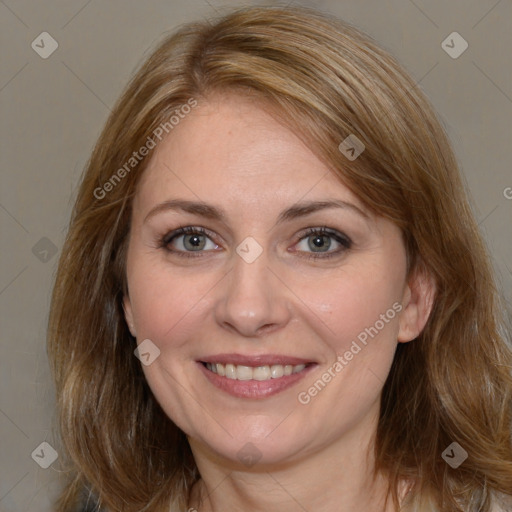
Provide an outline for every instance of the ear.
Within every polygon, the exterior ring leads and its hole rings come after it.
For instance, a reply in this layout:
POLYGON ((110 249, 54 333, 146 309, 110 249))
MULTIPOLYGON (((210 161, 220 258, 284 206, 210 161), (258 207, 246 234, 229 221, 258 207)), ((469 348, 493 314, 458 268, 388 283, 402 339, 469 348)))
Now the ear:
POLYGON ((403 311, 400 317, 399 323, 398 342, 405 343, 417 338, 426 324, 432 309, 434 302, 436 287, 433 276, 427 273, 426 269, 418 269, 412 272, 404 289, 404 293, 402 299, 403 311))
POLYGON ((131 302, 128 295, 124 295, 123 300, 123 307, 125 318, 131 334, 132 334, 132 336, 136 337, 136 332, 133 319, 133 313, 132 311, 131 302))

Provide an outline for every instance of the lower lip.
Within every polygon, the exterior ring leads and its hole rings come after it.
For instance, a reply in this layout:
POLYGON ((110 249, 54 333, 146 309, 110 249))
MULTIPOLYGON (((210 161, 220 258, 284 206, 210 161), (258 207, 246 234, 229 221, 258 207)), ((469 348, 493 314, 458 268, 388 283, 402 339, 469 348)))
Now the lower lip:
POLYGON ((200 362, 197 362, 199 368, 211 383, 218 388, 233 396, 240 398, 254 398, 252 399, 265 398, 274 395, 287 389, 304 378, 317 365, 313 364, 309 365, 300 372, 274 379, 269 379, 264 381, 252 380, 239 380, 223 377, 209 370, 200 362))

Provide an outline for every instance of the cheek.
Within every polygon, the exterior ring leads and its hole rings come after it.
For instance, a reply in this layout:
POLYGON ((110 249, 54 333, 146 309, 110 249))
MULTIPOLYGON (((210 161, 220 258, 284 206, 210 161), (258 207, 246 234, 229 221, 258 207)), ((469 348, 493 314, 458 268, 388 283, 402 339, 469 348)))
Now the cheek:
MULTIPOLYGON (((374 266, 369 272, 370 266, 366 266, 365 270, 352 268, 350 272, 348 268, 335 279, 325 280, 322 286, 314 286, 307 280, 302 281, 303 288, 298 292, 309 299, 303 311, 309 310, 308 318, 315 331, 320 334, 326 354, 329 354, 327 363, 318 374, 304 385, 298 398, 300 404, 308 404, 319 414, 310 414, 321 419, 326 406, 343 412, 349 410, 353 414, 346 417, 346 422, 356 421, 378 399, 389 372, 397 345, 398 319, 402 307, 400 302, 402 277, 398 271, 388 273, 382 272, 382 265, 379 274, 374 266), (318 381, 329 382, 325 389, 318 381)), ((340 425, 337 419, 324 420, 323 427, 337 435, 340 425)))
POLYGON ((308 279, 301 278, 297 293, 299 297, 308 298, 304 302, 313 314, 309 315, 319 326, 323 325, 322 331, 326 333, 332 347, 338 353, 350 346, 351 341, 359 337, 364 341, 364 333, 370 331, 376 336, 374 327, 384 337, 391 337, 395 342, 398 329, 398 315, 400 308, 402 276, 384 272, 380 269, 367 267, 366 269, 345 269, 335 278, 331 275, 329 279, 321 279, 312 284, 308 279))
POLYGON ((130 299, 135 323, 139 340, 149 338, 160 346, 165 343, 169 344, 169 340, 176 339, 172 335, 173 331, 181 331, 192 324, 196 325, 205 314, 204 310, 206 301, 201 299, 207 297, 208 292, 215 284, 214 276, 190 272, 170 271, 169 267, 158 263, 139 261, 136 267, 132 268, 129 276, 130 292, 130 299))
MULTIPOLYGON (((351 369, 342 373, 352 373, 355 368, 369 368, 376 375, 385 379, 396 348, 399 325, 398 319, 402 308, 401 304, 405 267, 405 254, 397 253, 393 258, 366 259, 347 265, 327 278, 319 276, 304 276, 297 280, 297 295, 303 299, 305 304, 304 313, 323 343, 328 359, 334 361, 341 355, 344 365, 350 365, 351 369), (400 266, 402 258, 404 265, 400 266)), ((369 378, 374 378, 367 372, 359 372, 354 378, 359 381, 364 373, 369 378)))

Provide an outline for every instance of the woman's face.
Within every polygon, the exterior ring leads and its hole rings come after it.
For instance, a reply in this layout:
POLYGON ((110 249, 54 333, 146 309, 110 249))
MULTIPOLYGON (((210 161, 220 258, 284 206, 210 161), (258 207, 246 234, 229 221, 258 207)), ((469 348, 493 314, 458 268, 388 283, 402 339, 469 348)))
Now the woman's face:
POLYGON ((215 97, 197 107, 157 146, 135 196, 127 262, 128 295, 124 302, 127 321, 141 348, 148 385, 167 414, 189 437, 193 448, 236 464, 287 462, 334 446, 344 440, 359 443, 375 430, 382 387, 390 368, 397 342, 411 340, 418 332, 414 296, 406 281, 406 254, 399 229, 390 222, 370 215, 356 198, 295 135, 258 106, 256 102, 233 95, 215 97))

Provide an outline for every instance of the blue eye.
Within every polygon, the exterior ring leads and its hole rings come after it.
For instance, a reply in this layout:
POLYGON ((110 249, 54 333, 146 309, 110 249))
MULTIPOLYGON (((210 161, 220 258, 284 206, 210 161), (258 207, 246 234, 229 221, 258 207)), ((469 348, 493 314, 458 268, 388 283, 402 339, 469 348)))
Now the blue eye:
POLYGON ((219 248, 219 246, 213 242, 206 232, 205 228, 195 227, 181 227, 170 233, 163 238, 161 245, 171 252, 177 252, 182 253, 187 256, 195 256, 191 254, 186 253, 200 253, 206 250, 214 250, 219 248))
POLYGON ((324 227, 320 228, 309 228, 306 233, 301 239, 297 245, 299 251, 309 253, 306 257, 315 258, 327 258, 336 256, 350 248, 352 244, 351 240, 347 236, 333 230, 324 227))
MULTIPOLYGON (((317 227, 315 228, 309 228, 302 235, 299 241, 296 245, 298 253, 302 253, 301 257, 316 259, 325 259, 334 257, 340 255, 352 246, 352 242, 349 237, 337 231, 324 227, 317 227)), ((169 252, 175 253, 181 256, 190 257, 199 257, 203 252, 220 250, 220 246, 213 242, 213 235, 203 228, 190 226, 181 227, 169 233, 162 238, 160 242, 160 246, 169 252)))

